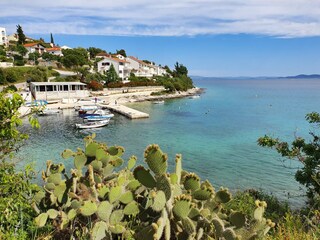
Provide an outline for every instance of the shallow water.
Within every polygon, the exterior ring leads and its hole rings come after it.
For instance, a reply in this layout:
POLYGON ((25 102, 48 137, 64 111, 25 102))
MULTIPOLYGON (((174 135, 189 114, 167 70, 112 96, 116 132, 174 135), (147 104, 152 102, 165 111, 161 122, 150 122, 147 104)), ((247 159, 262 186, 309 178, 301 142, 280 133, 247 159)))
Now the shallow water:
POLYGON ((51 159, 57 162, 63 161, 70 168, 73 162, 61 159, 60 154, 66 148, 75 149, 83 146, 82 138, 93 132, 97 132, 97 139, 111 145, 120 145, 126 148, 125 158, 136 154, 141 164, 143 160, 143 152, 148 144, 156 143, 169 155, 170 170, 174 169, 174 158, 176 153, 181 153, 183 157, 183 166, 186 170, 195 172, 203 179, 209 179, 216 187, 225 186, 233 190, 253 188, 260 188, 279 197, 288 201, 295 206, 301 206, 304 198, 292 197, 304 193, 300 190, 300 186, 294 179, 294 174, 299 163, 292 161, 284 161, 274 151, 259 147, 256 142, 259 137, 268 134, 286 140, 292 140, 295 134, 304 137, 308 137, 308 133, 311 128, 304 119, 306 113, 313 111, 320 111, 320 80, 221 80, 213 79, 195 81, 195 85, 206 89, 200 98, 192 99, 186 98, 182 99, 166 100, 164 104, 153 104, 149 102, 129 104, 132 107, 150 114, 150 119, 129 120, 122 116, 116 114, 107 127, 95 130, 78 131, 74 127, 74 123, 80 121, 74 110, 65 110, 62 114, 55 116, 38 117, 41 125, 41 130, 32 130, 27 125, 23 127, 30 135, 30 139, 17 155, 21 158, 21 164, 34 162, 37 170, 44 169, 46 160, 51 159))

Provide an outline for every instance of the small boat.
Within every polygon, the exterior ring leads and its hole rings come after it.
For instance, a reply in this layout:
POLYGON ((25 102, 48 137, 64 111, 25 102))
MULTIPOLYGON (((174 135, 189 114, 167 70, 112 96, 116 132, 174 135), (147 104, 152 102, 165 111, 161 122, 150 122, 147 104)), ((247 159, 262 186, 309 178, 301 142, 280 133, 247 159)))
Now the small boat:
POLYGON ((115 116, 114 115, 108 111, 102 110, 103 109, 99 109, 92 112, 93 113, 82 114, 79 116, 89 121, 99 121, 109 119, 115 116))
POLYGON ((151 102, 154 104, 164 104, 164 100, 160 100, 156 101, 151 102))
POLYGON ((60 113, 60 110, 58 109, 50 109, 46 108, 42 110, 41 109, 38 113, 37 111, 37 115, 41 116, 54 115, 60 113))
POLYGON ((103 120, 110 119, 115 116, 113 115, 115 114, 110 113, 110 114, 101 115, 91 116, 87 116, 83 118, 87 120, 90 121, 99 121, 103 120))
POLYGON ((88 111, 92 111, 100 109, 97 107, 99 106, 93 105, 86 105, 82 106, 76 106, 75 108, 79 113, 80 114, 86 113, 88 111))
POLYGON ((108 124, 110 120, 111 119, 109 119, 105 120, 92 122, 81 123, 75 124, 76 128, 80 129, 84 129, 97 128, 102 127, 108 125, 108 124))
POLYGON ((195 95, 188 97, 191 99, 195 99, 200 98, 200 95, 195 95))
POLYGON ((42 106, 46 105, 49 103, 45 100, 33 100, 35 101, 25 103, 25 106, 29 107, 42 106))

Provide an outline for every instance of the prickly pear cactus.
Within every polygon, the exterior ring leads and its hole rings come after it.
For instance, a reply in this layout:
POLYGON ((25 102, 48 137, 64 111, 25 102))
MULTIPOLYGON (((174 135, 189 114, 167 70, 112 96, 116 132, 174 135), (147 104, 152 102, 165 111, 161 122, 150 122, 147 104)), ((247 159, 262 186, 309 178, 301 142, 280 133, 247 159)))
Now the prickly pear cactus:
POLYGON ((224 210, 224 204, 230 201, 232 197, 228 189, 222 188, 216 191, 209 181, 201 181, 200 177, 182 169, 182 155, 177 155, 175 161, 176 166, 174 173, 168 173, 168 159, 166 154, 162 152, 158 145, 151 145, 146 148, 144 155, 145 165, 135 166, 137 159, 134 155, 126 161, 122 159, 124 148, 117 146, 108 146, 95 140, 95 135, 85 137, 85 147, 74 151, 67 149, 62 154, 63 158, 73 160, 74 166, 68 175, 63 164, 55 164, 48 160, 46 170, 41 173, 44 183, 43 189, 34 196, 34 208, 39 214, 35 221, 39 228, 51 223, 56 229, 57 234, 61 231, 67 232, 74 238, 101 239, 144 239, 148 240, 173 239, 219 239, 229 240, 262 238, 274 224, 263 217, 266 206, 265 202, 256 202, 257 207, 253 214, 255 219, 248 223, 245 215, 237 211, 228 211, 224 210))

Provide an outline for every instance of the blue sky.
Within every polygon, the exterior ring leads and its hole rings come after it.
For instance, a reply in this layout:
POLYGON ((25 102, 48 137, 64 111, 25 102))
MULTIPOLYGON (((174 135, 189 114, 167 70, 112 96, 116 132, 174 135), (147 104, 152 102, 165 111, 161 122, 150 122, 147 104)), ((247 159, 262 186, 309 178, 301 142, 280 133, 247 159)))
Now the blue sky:
POLYGON ((52 32, 56 43, 73 47, 98 47, 112 52, 118 49, 125 49, 129 55, 154 61, 159 64, 173 66, 176 61, 187 66, 190 74, 206 76, 281 76, 320 73, 320 1, 316 0, 204 0, 159 0, 155 3, 145 0, 102 1, 98 0, 72 0, 66 1, 56 0, 49 3, 38 0, 29 1, 19 0, 12 1, 2 0, 0 4, 0 9, 5 9, 0 16, 0 26, 6 28, 9 34, 15 32, 17 23, 21 25, 26 35, 43 38, 48 41, 52 32))

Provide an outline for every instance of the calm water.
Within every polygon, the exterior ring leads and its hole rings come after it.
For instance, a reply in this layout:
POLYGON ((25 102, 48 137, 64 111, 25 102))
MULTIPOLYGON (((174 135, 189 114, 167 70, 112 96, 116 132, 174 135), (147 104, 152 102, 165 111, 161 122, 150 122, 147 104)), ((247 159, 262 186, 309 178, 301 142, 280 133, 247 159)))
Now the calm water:
MULTIPOLYGON (((306 113, 313 111, 320 111, 320 80, 197 80, 194 84, 207 90, 197 99, 184 99, 168 100, 163 104, 141 103, 131 104, 132 107, 151 114, 149 119, 135 120, 129 120, 117 114, 107 127, 95 131, 97 135, 97 139, 105 142, 109 145, 120 145, 126 148, 125 158, 135 154, 142 164, 144 150, 148 144, 156 143, 168 154, 172 170, 174 166, 174 155, 180 152, 183 156, 183 165, 186 170, 196 172, 203 179, 208 179, 217 187, 224 186, 234 190, 240 189, 259 188, 276 195, 282 199, 287 199, 288 195, 293 196, 301 194, 300 186, 294 179, 294 174, 299 164, 291 161, 284 162, 274 151, 257 146, 256 142, 259 137, 268 134, 286 140, 292 140, 295 134, 304 137, 308 137, 308 133, 311 128, 304 119, 306 113)), ((50 159, 58 162, 63 161, 67 166, 71 167, 72 163, 62 159, 59 154, 66 148, 75 149, 83 146, 82 138, 93 131, 79 131, 74 128, 74 123, 80 121, 74 110, 65 110, 63 114, 38 118, 42 126, 40 130, 32 130, 27 126, 23 127, 30 135, 30 139, 17 155, 22 159, 21 163, 34 162, 37 169, 44 169, 46 160, 50 159)), ((303 205, 303 198, 289 197, 289 202, 295 205, 303 205)))

